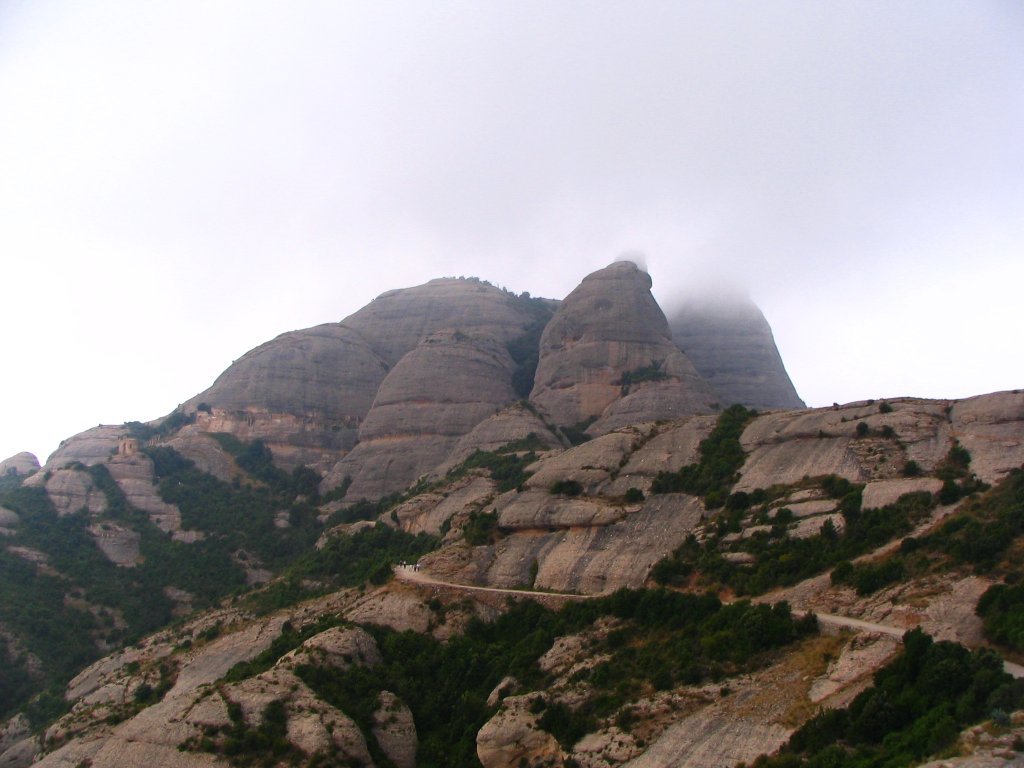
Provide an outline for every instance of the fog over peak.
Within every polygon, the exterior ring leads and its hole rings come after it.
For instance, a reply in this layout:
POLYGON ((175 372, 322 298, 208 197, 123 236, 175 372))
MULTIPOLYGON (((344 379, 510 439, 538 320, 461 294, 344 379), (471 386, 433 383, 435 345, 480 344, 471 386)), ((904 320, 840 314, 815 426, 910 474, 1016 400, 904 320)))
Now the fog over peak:
POLYGON ((26 448, 44 456, 66 434, 103 422, 154 418, 208 385, 234 358, 281 331, 344 318, 380 293, 446 275, 476 275, 514 291, 559 298, 622 253, 651 274, 654 294, 666 309, 711 273, 741 281, 769 320, 794 383, 810 405, 901 394, 954 397, 1023 385, 1016 289, 1024 277, 1024 5, 1007 0, 828 3, 788 0, 767 4, 502 1, 480 4, 273 2, 140 4, 52 2, 0 5, 0 242, 7 293, 1 309, 10 374, 3 383, 6 456, 26 448))

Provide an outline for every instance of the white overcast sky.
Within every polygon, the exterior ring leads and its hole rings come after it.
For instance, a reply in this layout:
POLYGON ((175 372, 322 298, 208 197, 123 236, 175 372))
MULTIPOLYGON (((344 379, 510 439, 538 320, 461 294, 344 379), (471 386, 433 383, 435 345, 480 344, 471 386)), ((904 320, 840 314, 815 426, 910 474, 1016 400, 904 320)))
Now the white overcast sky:
POLYGON ((476 275, 518 292, 561 298, 586 274, 629 252, 643 253, 663 307, 700 280, 741 276, 770 321, 792 379, 809 406, 884 396, 959 397, 1024 386, 1024 4, 1017 0, 642 2, 563 1, 407 2, 1 0, 0 9, 0 324, 0 458, 28 449, 44 460, 61 439, 95 425, 156 418, 206 387, 234 358, 280 332, 344 318, 381 292, 443 276, 476 275))

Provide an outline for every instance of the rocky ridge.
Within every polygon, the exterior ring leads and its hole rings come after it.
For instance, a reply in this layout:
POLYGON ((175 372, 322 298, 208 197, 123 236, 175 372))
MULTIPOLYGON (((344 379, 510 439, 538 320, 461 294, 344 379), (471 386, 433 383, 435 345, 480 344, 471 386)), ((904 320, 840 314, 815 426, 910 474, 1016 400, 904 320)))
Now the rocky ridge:
MULTIPOLYGON (((650 294, 650 279, 631 264, 616 264, 591 276, 562 303, 537 342, 538 367, 530 400, 519 400, 515 377, 529 366, 516 342, 540 330, 546 310, 478 281, 446 280, 386 294, 341 324, 287 334, 246 355, 210 388, 160 423, 97 428, 70 439, 22 484, 46 497, 63 524, 79 523, 116 570, 132 573, 147 560, 147 537, 112 501, 99 469, 107 473, 128 506, 180 548, 196 547, 208 534, 184 527, 182 509, 164 498, 156 465, 170 448, 209 476, 242 491, 281 481, 306 465, 326 475, 321 491, 347 486, 345 497, 315 509, 278 509, 270 519, 282 535, 316 514, 321 524, 362 498, 373 499, 420 484, 396 504, 324 532, 319 545, 377 526, 438 536, 442 545, 419 562, 425 573, 450 586, 390 584, 302 599, 323 586, 311 578, 292 583, 299 597, 263 616, 236 602, 193 617, 96 663, 72 680, 65 693, 73 709, 40 735, 28 734, 24 719, 12 718, 0 733, 0 765, 126 766, 148 761, 181 766, 226 764, 229 733, 260 732, 279 709, 295 761, 329 759, 371 765, 383 755, 395 765, 414 765, 418 738, 415 713, 393 691, 383 690, 368 721, 321 698, 296 671, 309 660, 330 667, 379 664, 380 649, 367 631, 346 622, 383 625, 447 639, 463 631, 471 615, 491 618, 524 588, 586 596, 651 585, 654 566, 688 540, 706 541, 722 520, 714 505, 692 492, 655 493, 658 476, 701 461, 701 446, 718 422, 711 398, 774 377, 771 399, 788 397, 772 364, 749 376, 719 360, 702 368, 689 361, 650 294), (252 661, 277 638, 329 616, 342 622, 310 636, 268 667, 240 680, 224 677, 237 662, 252 661), (265 443, 283 476, 255 470, 220 432, 265 443), (507 592, 459 592, 459 585, 476 585, 507 592), (508 484, 494 467, 519 471, 508 484), (359 375, 338 384, 350 362, 359 375)), ((1018 390, 959 400, 893 399, 759 414, 746 424, 739 439, 743 459, 730 490, 750 494, 780 488, 757 520, 750 514, 725 544, 773 534, 796 540, 845 526, 839 499, 829 496, 819 478, 830 474, 863 485, 863 509, 882 508, 910 492, 941 493, 940 470, 959 446, 970 454, 970 473, 993 484, 1024 464, 1024 396, 1018 390)), ((487 768, 568 760, 587 766, 720 765, 775 750, 817 706, 843 706, 870 683, 870 674, 898 649, 891 636, 862 634, 815 637, 751 675, 719 684, 649 690, 570 745, 541 727, 535 692, 506 680, 492 692, 494 713, 477 734, 477 756, 487 768)), ((974 606, 993 578, 953 572, 906 580, 865 597, 821 574, 758 599, 903 628, 921 626, 936 636, 975 645, 984 641, 974 606)), ((541 660, 552 700, 571 709, 582 702, 578 673, 601 663, 597 648, 616 627, 601 625, 588 634, 561 637, 541 660)), ((24 513, 0 507, 0 546, 44 575, 60 579, 60 562, 19 540, 24 513)), ((767 360, 768 339, 755 321, 751 330, 722 327, 749 359, 767 360)), ((963 741, 982 761, 1012 752, 1013 740, 971 731, 963 741)), ((111 622, 121 620, 69 589, 66 601, 111 622)), ((939 505, 914 533, 929 531, 957 507, 939 505)), ((1 651, 18 652, 16 635, 0 621, 1 651)), ((188 610, 192 596, 168 585, 180 612, 188 610)), ((725 554, 741 565, 753 565, 757 557, 739 549, 725 554)), ((231 554, 261 569, 249 552, 231 554)))

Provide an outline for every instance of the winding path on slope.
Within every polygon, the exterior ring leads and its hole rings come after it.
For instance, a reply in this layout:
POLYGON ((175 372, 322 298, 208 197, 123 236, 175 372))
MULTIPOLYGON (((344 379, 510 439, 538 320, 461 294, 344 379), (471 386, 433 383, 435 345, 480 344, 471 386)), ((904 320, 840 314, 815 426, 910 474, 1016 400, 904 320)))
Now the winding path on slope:
MULTIPOLYGON (((603 595, 579 594, 477 586, 445 581, 433 577, 411 566, 396 566, 394 570, 397 579, 411 583, 427 586, 434 586, 465 591, 495 593, 516 596, 528 596, 551 597, 580 600, 594 599, 603 595)), ((844 616, 822 613, 816 613, 819 624, 865 632, 874 632, 888 635, 901 640, 907 630, 889 625, 881 624, 844 616)), ((1015 678, 1024 678, 1024 666, 1004 660, 1004 670, 1015 678)), ((793 614, 799 616, 800 611, 793 614)))

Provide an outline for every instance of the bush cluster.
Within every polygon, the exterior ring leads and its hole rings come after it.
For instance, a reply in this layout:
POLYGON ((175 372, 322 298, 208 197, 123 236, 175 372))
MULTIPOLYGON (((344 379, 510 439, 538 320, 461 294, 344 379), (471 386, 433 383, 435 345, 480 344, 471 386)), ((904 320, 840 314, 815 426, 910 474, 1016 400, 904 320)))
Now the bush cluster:
POLYGON ((737 404, 731 406, 721 413, 713 431, 699 446, 700 462, 687 465, 674 472, 659 472, 652 483, 652 494, 680 492, 704 497, 705 504, 709 509, 723 506, 728 495, 728 490, 735 482, 745 459, 745 455, 740 444, 740 437, 746 424, 756 416, 757 412, 737 404))

